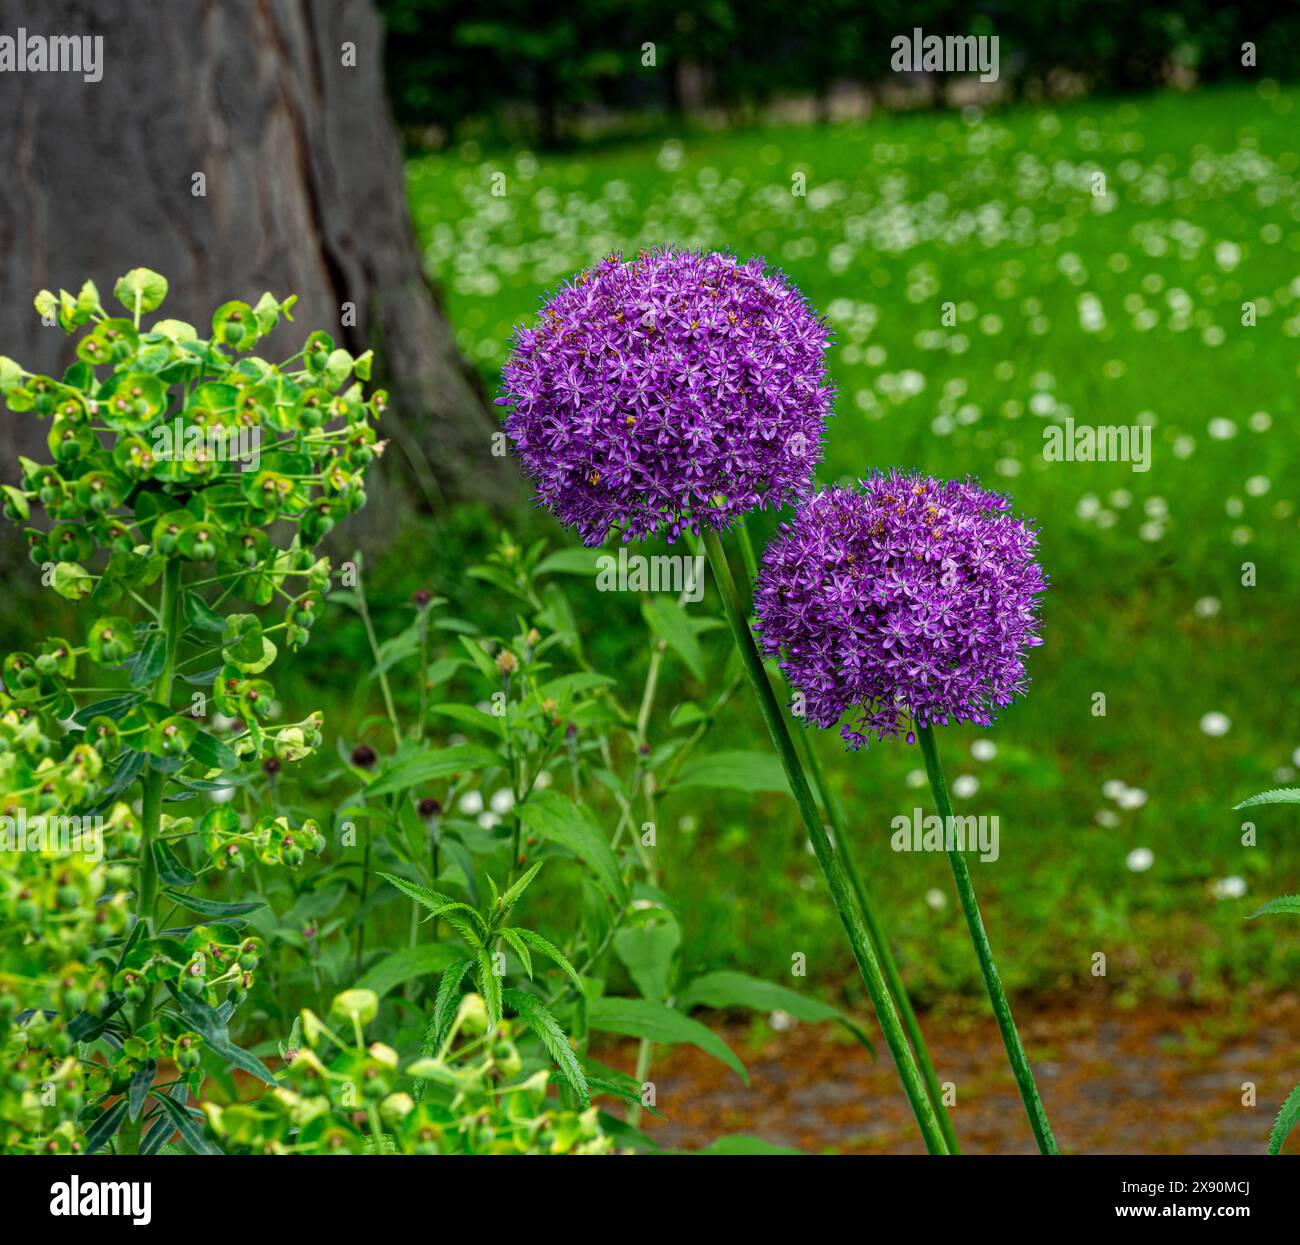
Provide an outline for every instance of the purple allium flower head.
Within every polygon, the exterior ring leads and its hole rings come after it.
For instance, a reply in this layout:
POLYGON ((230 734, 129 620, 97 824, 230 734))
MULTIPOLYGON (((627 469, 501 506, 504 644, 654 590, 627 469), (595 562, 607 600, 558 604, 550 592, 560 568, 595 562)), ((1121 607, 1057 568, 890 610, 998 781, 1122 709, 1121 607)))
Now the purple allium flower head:
POLYGON ((504 424, 545 507, 580 533, 585 544, 599 545, 614 526, 630 541, 663 530, 670 542, 682 531, 698 531, 701 522, 722 530, 754 507, 778 507, 807 492, 834 397, 824 369, 830 331, 795 287, 757 258, 742 264, 733 255, 660 248, 626 262, 615 254, 569 281, 545 304, 535 326, 518 328, 497 404, 514 408, 504 424))
POLYGON ((1048 582, 1036 559, 1037 530, 1010 514, 1010 501, 971 482, 944 482, 913 473, 874 473, 856 489, 834 487, 808 498, 765 551, 755 591, 756 630, 767 655, 783 654, 781 664, 803 701, 804 718, 823 729, 835 725, 849 711, 840 733, 852 749, 866 746, 870 733, 883 740, 910 728, 956 721, 990 725, 996 712, 1026 690, 1025 652, 1039 643, 1039 599, 1048 582))

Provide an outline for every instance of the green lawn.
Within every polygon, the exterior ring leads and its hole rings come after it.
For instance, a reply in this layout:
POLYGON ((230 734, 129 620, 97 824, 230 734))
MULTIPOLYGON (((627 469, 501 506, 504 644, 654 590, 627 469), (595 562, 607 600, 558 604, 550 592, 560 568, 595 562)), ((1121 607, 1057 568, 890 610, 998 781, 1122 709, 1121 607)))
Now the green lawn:
MULTIPOLYGON (((834 324, 831 368, 840 393, 820 479, 891 465, 978 476, 1039 521, 1052 587, 1045 606, 1046 644, 1031 657, 1032 692, 990 731, 942 731, 950 782, 969 775, 958 810, 1000 817, 1001 859, 975 869, 999 963, 1011 986, 1050 989, 1088 980, 1095 952, 1107 956, 1107 986, 1126 1002, 1153 993, 1215 998, 1237 984, 1300 981, 1300 951, 1288 925, 1243 919, 1264 898, 1300 888, 1300 828, 1287 808, 1257 810, 1258 846, 1243 847, 1236 799, 1292 777, 1299 740, 1291 680, 1300 561, 1295 555, 1300 281, 1299 93, 1270 85, 998 114, 875 116, 867 124, 707 134, 553 156, 467 149, 412 160, 408 176, 416 223, 463 347, 493 387, 513 328, 561 278, 606 253, 668 242, 762 254, 783 266, 834 324), (1151 425, 1151 467, 1044 460, 1043 430, 1070 417, 1082 425, 1151 425), (997 745, 992 759, 976 760, 970 745, 986 737, 997 745), (1130 869, 1130 853, 1145 847, 1154 859, 1146 871, 1130 869), (1227 715, 1226 733, 1206 733, 1205 714, 1227 715), (1242 586, 1244 563, 1254 564, 1256 586, 1242 586), (1243 326, 1244 302, 1254 303, 1255 326, 1243 326)), ((683 902, 696 955, 780 978, 800 950, 817 978, 841 977, 848 967, 835 917, 787 800, 758 797, 708 803, 669 800, 661 842, 667 884, 683 902)), ((906 972, 925 995, 977 983, 944 860, 889 851, 890 817, 925 804, 918 751, 898 743, 847 756, 828 734, 823 753, 857 824, 858 847, 901 943, 906 972)), ((625 655, 637 604, 603 598, 589 617, 607 661, 625 655)), ((727 745, 763 747, 758 719, 741 700, 720 729, 727 745)), ((443 591, 467 601, 455 550, 442 549, 443 591)), ((552 525, 520 518, 574 544, 552 525)))

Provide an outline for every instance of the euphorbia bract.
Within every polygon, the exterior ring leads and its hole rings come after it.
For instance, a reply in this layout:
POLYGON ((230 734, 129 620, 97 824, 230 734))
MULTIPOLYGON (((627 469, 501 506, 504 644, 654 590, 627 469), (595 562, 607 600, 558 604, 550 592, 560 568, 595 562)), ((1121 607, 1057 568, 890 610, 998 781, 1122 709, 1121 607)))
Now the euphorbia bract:
POLYGON ((104 305, 94 285, 35 298, 38 313, 78 337, 75 362, 61 378, 32 374, 0 356, 0 391, 10 411, 46 422, 49 459, 21 459, 21 482, 3 487, 5 514, 22 524, 42 582, 83 610, 77 630, 5 658, 0 696, 0 830, 9 849, 0 858, 0 1039, 7 1074, 0 1089, 0 1145, 4 1150, 83 1151, 107 1147, 155 1149, 187 1121, 177 1099, 153 1087, 159 1061, 172 1061, 181 1088, 199 1089, 203 1048, 267 1080, 258 1062, 229 1043, 225 1024, 251 985, 262 948, 239 919, 253 905, 225 902, 198 889, 202 877, 251 864, 294 867, 325 845, 317 825, 210 801, 308 755, 321 741, 321 715, 281 722, 269 673, 281 649, 305 645, 330 583, 330 562, 313 551, 335 523, 364 504, 364 473, 383 447, 373 426, 386 401, 381 391, 365 396, 372 355, 356 357, 317 331, 293 357, 276 364, 252 352, 292 310, 295 298, 227 302, 213 313, 209 335, 178 319, 153 319, 169 288, 162 275, 136 268, 114 286, 119 312, 104 305))

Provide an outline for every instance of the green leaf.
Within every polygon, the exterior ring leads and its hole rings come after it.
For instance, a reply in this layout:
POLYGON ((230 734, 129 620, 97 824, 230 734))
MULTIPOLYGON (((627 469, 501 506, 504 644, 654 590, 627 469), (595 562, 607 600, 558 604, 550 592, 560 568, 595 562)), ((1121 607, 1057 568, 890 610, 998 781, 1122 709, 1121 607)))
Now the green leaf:
POLYGON ((1269 1155, 1279 1155, 1289 1135, 1300 1118, 1300 1084, 1297 1084, 1285 1100, 1277 1116, 1269 1137, 1268 1150, 1269 1155))
POLYGON ((691 1044, 724 1063, 748 1083, 748 1077, 743 1065, 722 1039, 704 1025, 663 1004, 646 999, 603 997, 591 1004, 588 1015, 590 1029, 640 1038, 663 1044, 691 1044))
POLYGON ((275 1087, 277 1082, 258 1059, 232 1042, 229 1037, 226 1025, 217 1012, 201 1000, 188 998, 169 983, 169 988, 176 1007, 189 1026, 200 1034, 211 1049, 229 1063, 243 1070, 269 1086, 275 1087))
POLYGON ((239 759, 230 747, 222 741, 209 733, 199 730, 189 748, 189 756, 198 761, 205 769, 232 770, 239 767, 239 759))
POLYGON ((496 736, 502 736, 503 718, 496 718, 474 706, 452 702, 441 702, 431 705, 428 712, 453 719, 475 727, 496 736))
POLYGON ((526 942, 516 928, 506 927, 500 930, 500 935, 512 948, 522 963, 528 977, 532 979, 533 975, 532 958, 526 942))
POLYGON ((160 1103, 184 1141, 195 1154, 212 1155, 223 1153, 205 1135, 200 1125, 188 1109, 175 1101, 166 1094, 160 1093, 154 1096, 160 1103))
POLYGON ((644 1103, 640 1089, 629 1077, 626 1081, 592 1075, 587 1072, 587 1082, 589 1091, 593 1097, 601 1095, 614 1097, 630 1105, 641 1107, 661 1120, 666 1118, 654 1106, 644 1103))
POLYGON ((647 598, 642 604, 643 616, 653 632, 660 639, 681 658, 697 681, 703 682, 705 678, 703 651, 684 609, 670 596, 658 595, 647 598))
POLYGON ((411 980, 441 973, 455 962, 464 959, 455 949, 443 944, 423 944, 398 950, 390 954, 369 969, 356 984, 356 988, 370 990, 381 998, 393 989, 411 980))
POLYGON ((1300 895, 1289 895, 1272 899, 1247 917, 1248 920, 1264 914, 1289 914, 1300 915, 1300 895))
POLYGON ((493 660, 487 653, 478 639, 462 635, 458 637, 461 644, 481 673, 495 685, 500 684, 501 674, 497 669, 493 660))
POLYGON ((216 917, 239 916, 265 906, 265 900, 261 898, 239 902, 219 902, 185 893, 171 888, 164 888, 164 895, 187 909, 205 916, 216 917))
POLYGON ((166 662, 166 640, 162 633, 155 631, 148 636, 144 644, 131 661, 129 682, 133 688, 144 688, 153 684, 161 673, 166 662))
POLYGON ((21 384, 23 372, 22 368, 12 359, 6 356, 0 356, 0 394, 5 394, 11 389, 21 384))
POLYGON ((529 870, 513 883, 505 893, 499 899, 496 906, 497 912, 503 915, 511 911, 514 906, 540 871, 544 862, 537 862, 529 870))
POLYGON ((797 1155, 804 1153, 796 1148, 780 1146, 752 1136, 736 1135, 717 1139, 696 1153, 711 1155, 797 1155))
POLYGON ((433 915, 444 917, 474 947, 480 947, 488 935, 488 926, 481 914, 467 904, 460 903, 420 885, 381 871, 380 875, 408 896, 430 910, 433 915))
POLYGON ((380 875, 404 893, 436 914, 457 902, 447 896, 418 884, 388 873, 380 871, 380 875))
POLYGON ((107 1144, 117 1131, 128 1109, 128 1103, 125 1098, 121 1098, 99 1116, 86 1132, 84 1140, 84 1152, 89 1156, 107 1144))
POLYGON ((676 704, 670 714, 669 725, 674 728, 690 726, 706 719, 707 715, 704 709, 694 702, 687 701, 676 704))
POLYGON ((195 591, 185 591, 182 597, 182 613, 188 625, 198 630, 219 633, 224 630, 225 622, 223 617, 208 606, 195 591))
POLYGON ((117 280, 114 287, 114 295, 130 314, 153 312, 164 300, 168 291, 168 283, 165 277, 147 268, 139 267, 133 269, 117 280))
POLYGON ((563 573, 594 577, 599 569, 599 559, 612 556, 606 551, 596 548, 575 548, 558 551, 544 558, 533 571, 536 576, 554 573, 563 573))
POLYGON ((172 887, 184 887, 193 885, 198 881, 197 876, 178 859, 168 844, 160 839, 153 842, 153 851, 158 873, 166 885, 172 887))
POLYGON ((676 921, 670 919, 628 926, 620 930, 613 938, 614 950, 625 966, 643 997, 661 1002, 667 997, 673 957, 681 942, 681 933, 676 921))
POLYGON ((56 593, 71 601, 79 601, 90 595, 94 587, 94 582, 88 572, 77 563, 60 562, 55 565, 52 577, 51 584, 56 593))
POLYGON ((130 1083, 128 1095, 130 1119, 134 1121, 138 1118, 151 1089, 157 1072, 157 1063, 153 1060, 148 1060, 133 1076, 130 1083))
POLYGON ((1242 809, 1259 805, 1289 803, 1300 803, 1300 788, 1276 788, 1254 795, 1234 806, 1234 809, 1242 809))
POLYGON ((617 859, 609 845, 608 836, 596 824, 590 811, 573 803, 567 796, 553 789, 534 792, 516 811, 521 820, 532 832, 565 848, 589 865, 604 890, 619 903, 624 902, 625 890, 617 859))
POLYGON ((503 1006, 503 992, 501 979, 494 970, 494 954, 487 948, 479 947, 476 956, 479 988, 485 1002, 489 1029, 494 1029, 501 1022, 503 1006))
POLYGON ((462 745, 438 750, 432 750, 385 768, 366 790, 370 797, 413 788, 453 773, 469 772, 502 765, 502 759, 493 751, 476 745, 462 745))
POLYGON ((766 792, 789 793, 789 786, 781 762, 774 754, 748 751, 724 751, 701 757, 684 765, 673 784, 674 788, 700 787, 718 789, 732 789, 750 792, 766 792))
POLYGON ((591 1104, 587 1082, 580 1063, 561 1027, 541 1001, 521 990, 511 988, 504 991, 504 1001, 519 1015, 542 1042, 563 1076, 578 1095, 584 1108, 591 1104))
POLYGON ((581 979, 576 970, 564 954, 552 943, 541 935, 532 930, 521 927, 515 927, 515 931, 530 947, 539 952, 558 966, 565 974, 581 995, 585 993, 581 979))
POLYGON ((676 1001, 678 1009, 688 1012, 699 1005, 717 1009, 739 1007, 762 1012, 782 1010, 802 1021, 810 1022, 835 1021, 840 1023, 870 1050, 874 1049, 866 1032, 849 1016, 830 1005, 779 984, 770 982, 739 972, 725 970, 705 974, 691 980, 680 993, 676 1001))
POLYGON ((444 971, 435 997, 434 1010, 425 1034, 421 1053, 429 1057, 435 1054, 443 1041, 455 1015, 459 1002, 459 989, 464 978, 473 965, 473 961, 463 958, 453 963, 444 971))

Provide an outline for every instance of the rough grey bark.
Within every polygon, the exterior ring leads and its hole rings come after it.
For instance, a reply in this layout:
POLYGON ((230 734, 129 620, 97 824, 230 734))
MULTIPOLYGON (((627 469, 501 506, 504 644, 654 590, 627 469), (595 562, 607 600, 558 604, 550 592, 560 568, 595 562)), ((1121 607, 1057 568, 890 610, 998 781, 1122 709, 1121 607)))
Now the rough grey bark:
MULTIPOLYGON (((391 439, 389 453, 372 476, 365 534, 392 533, 407 506, 453 499, 507 500, 517 487, 508 466, 490 454, 494 420, 424 277, 408 213, 399 151, 382 86, 382 26, 370 0, 0 0, 0 34, 103 35, 103 78, 94 84, 73 73, 0 73, 0 350, 32 370, 59 374, 71 359, 70 338, 40 322, 31 304, 38 289, 77 288, 89 276, 107 299, 116 276, 137 265, 157 269, 172 283, 162 313, 206 327, 214 307, 233 297, 253 301, 264 291, 300 295, 293 325, 282 325, 266 345, 276 358, 292 355, 311 328, 324 328, 349 349, 377 349, 377 380, 389 387, 392 413, 381 428, 391 439), (343 327, 344 304, 355 304, 355 327, 343 327), (193 194, 195 173, 206 179, 206 196, 193 194), (355 65, 346 65, 346 44, 355 48, 355 65)), ((0 471, 9 480, 16 455, 44 442, 41 424, 0 411, 0 471)))

